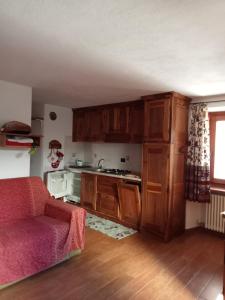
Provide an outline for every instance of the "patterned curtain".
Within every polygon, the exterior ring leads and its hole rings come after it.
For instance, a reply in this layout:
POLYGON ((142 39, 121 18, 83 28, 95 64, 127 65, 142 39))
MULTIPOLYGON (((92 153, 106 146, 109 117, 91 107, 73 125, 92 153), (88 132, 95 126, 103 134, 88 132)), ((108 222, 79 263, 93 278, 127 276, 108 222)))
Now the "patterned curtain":
POLYGON ((185 196, 187 200, 202 202, 209 202, 210 198, 210 156, 209 133, 209 128, 208 111, 207 106, 204 102, 200 104, 192 104, 190 107, 189 134, 188 149, 187 157, 186 176, 185 196))

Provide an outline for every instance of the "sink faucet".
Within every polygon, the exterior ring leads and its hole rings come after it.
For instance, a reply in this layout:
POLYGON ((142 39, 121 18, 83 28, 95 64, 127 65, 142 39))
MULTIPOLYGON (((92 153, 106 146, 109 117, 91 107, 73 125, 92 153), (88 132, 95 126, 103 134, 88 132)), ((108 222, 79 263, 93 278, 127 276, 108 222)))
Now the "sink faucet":
POLYGON ((102 157, 98 162, 98 163, 97 167, 101 169, 103 168, 103 164, 104 160, 102 157))

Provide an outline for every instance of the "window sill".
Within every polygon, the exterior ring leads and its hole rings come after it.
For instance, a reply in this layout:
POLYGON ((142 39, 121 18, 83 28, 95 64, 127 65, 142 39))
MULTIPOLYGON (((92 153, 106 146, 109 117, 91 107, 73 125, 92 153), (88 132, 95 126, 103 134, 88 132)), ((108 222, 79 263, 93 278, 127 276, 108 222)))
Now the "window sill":
POLYGON ((212 186, 211 185, 210 190, 212 194, 225 195, 225 187, 220 187, 212 186))

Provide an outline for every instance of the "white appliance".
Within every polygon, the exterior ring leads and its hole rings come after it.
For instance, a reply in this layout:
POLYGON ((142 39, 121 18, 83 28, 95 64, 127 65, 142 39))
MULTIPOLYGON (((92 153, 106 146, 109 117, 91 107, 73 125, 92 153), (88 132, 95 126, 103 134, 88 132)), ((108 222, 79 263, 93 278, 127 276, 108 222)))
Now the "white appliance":
POLYGON ((81 179, 80 172, 72 172, 68 170, 59 170, 57 171, 48 172, 47 175, 47 187, 51 195, 55 197, 56 199, 58 198, 62 198, 63 196, 64 201, 70 201, 78 203, 80 203, 80 189, 81 179))

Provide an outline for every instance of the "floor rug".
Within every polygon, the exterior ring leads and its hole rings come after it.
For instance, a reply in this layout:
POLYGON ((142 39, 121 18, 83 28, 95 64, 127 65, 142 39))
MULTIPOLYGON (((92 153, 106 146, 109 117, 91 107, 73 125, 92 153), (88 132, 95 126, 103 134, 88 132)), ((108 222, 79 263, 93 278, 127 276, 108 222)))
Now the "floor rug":
POLYGON ((109 236, 115 239, 119 240, 129 236, 132 235, 137 232, 137 231, 131 228, 126 227, 122 225, 99 217, 89 213, 87 213, 86 224, 89 228, 93 229, 109 236))

